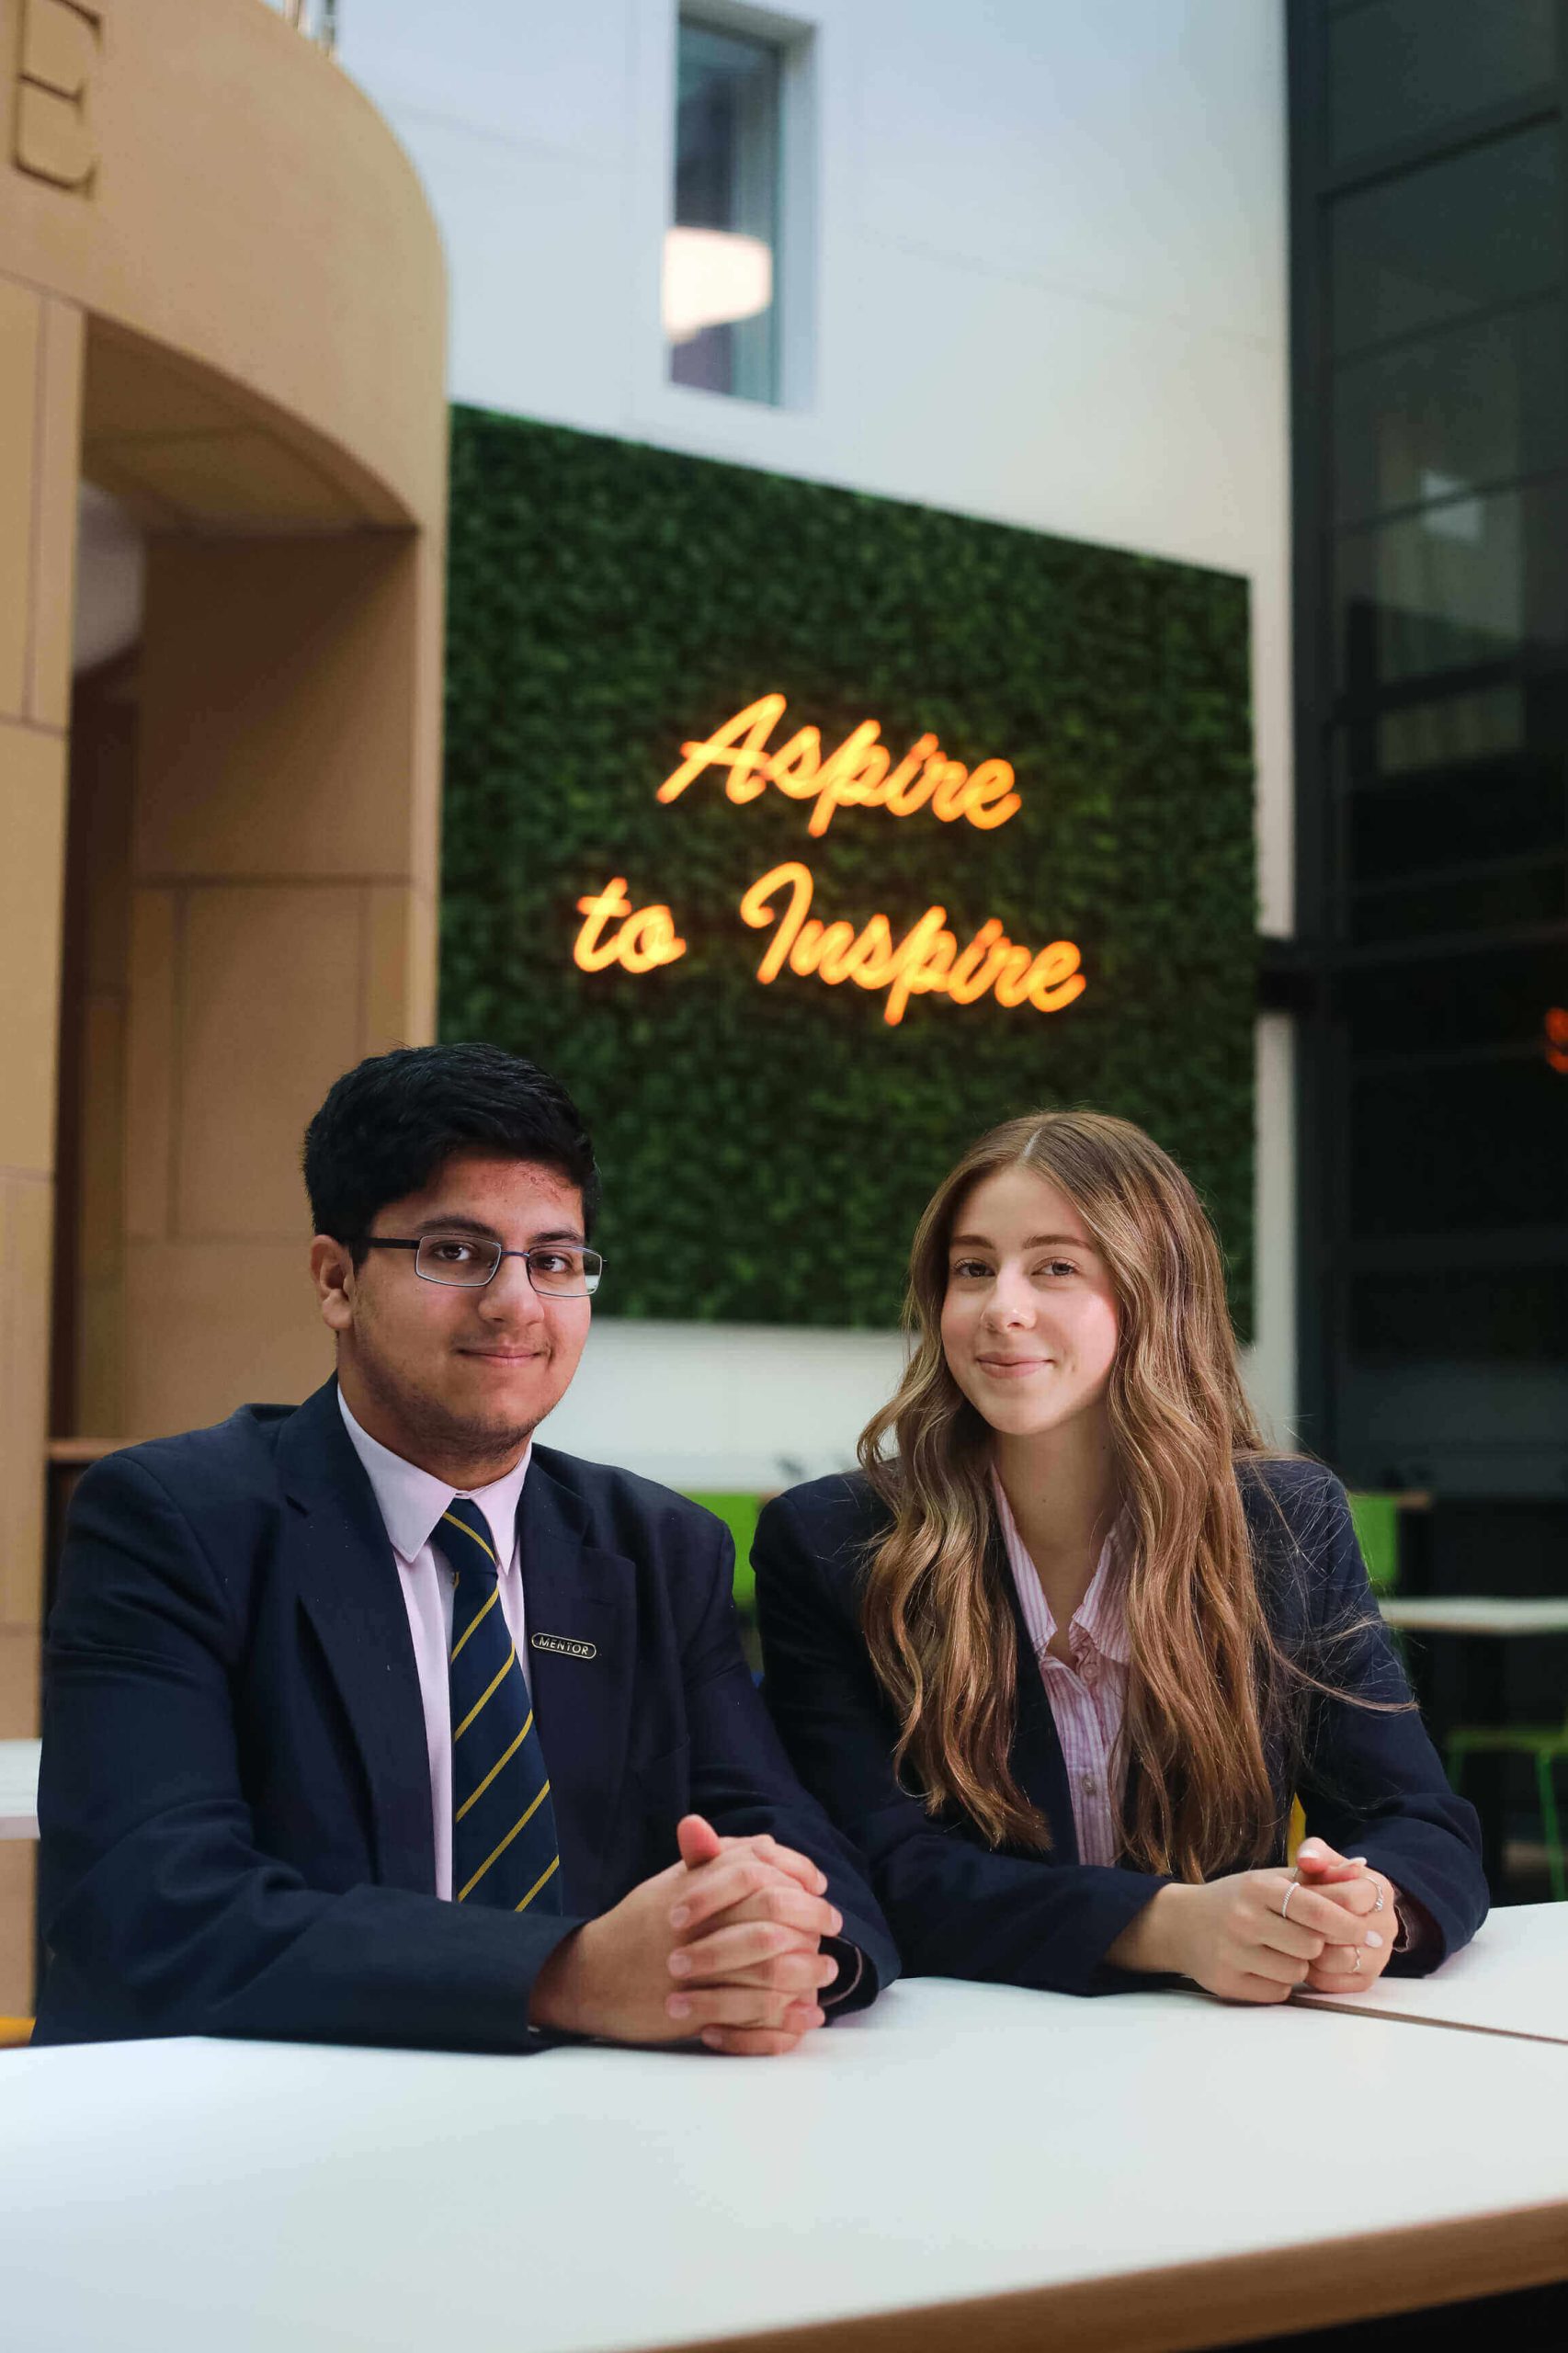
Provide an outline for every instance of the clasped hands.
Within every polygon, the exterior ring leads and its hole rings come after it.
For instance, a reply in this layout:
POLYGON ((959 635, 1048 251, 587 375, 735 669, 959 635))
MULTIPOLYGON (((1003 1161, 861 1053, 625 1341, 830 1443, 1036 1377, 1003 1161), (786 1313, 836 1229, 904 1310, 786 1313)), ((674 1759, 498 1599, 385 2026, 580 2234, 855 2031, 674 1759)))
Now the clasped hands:
POLYGON ((1259 2004, 1283 2003, 1295 1989, 1340 1995, 1358 1995, 1377 1981, 1391 1955, 1398 1926, 1394 1886, 1360 1858, 1345 1858, 1315 1837, 1302 1842, 1294 1872, 1279 1868, 1237 1872, 1201 1885, 1173 1883, 1163 1888, 1110 1948, 1108 1959, 1128 1968, 1178 1972, 1222 1998, 1259 2004))
POLYGON ((609 1911, 575 1930, 553 1951, 535 1980, 529 2008, 530 2023, 628 2042, 661 2044, 699 2038, 710 2049, 737 2055, 774 2055, 790 2050, 824 2020, 817 1997, 837 1975, 836 1962, 819 1949, 822 1938, 838 1934, 843 1917, 825 1899, 826 1878, 813 1863, 767 1836, 722 1838, 699 1815, 686 1815, 676 1826, 681 1861, 640 1884, 609 1911))

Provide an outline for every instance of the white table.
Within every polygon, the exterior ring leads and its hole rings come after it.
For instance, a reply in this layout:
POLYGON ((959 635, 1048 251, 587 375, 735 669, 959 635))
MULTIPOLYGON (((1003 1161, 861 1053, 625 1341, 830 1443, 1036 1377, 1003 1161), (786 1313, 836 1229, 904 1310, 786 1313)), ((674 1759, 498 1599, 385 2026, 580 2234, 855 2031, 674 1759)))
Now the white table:
POLYGON ((6 2340, 20 2353, 608 2353, 608 2348, 746 2346, 751 2353, 962 2353, 1049 2344, 1054 2353, 1169 2353, 1301 2319, 1321 2324, 1568 2276, 1568 2046, 1381 2024, 1302 2006, 1246 2011, 1179 1991, 1094 2000, 915 1980, 778 2063, 587 2048, 507 2059, 191 2041, 32 2051, 0 2057, 0 2262, 6 2340))
POLYGON ((1303 2001, 1368 2018, 1385 2018, 1568 2044, 1568 1904, 1544 1904, 1493 1911, 1477 1939, 1429 1977, 1415 1980, 1384 1976, 1361 1997, 1301 1995, 1303 2001))
POLYGON ((37 1838, 38 1835, 37 1801, 41 1742, 35 1740, 14 1739, 0 1741, 0 1839, 37 1838))
POLYGON ((1387 1625, 1413 1631, 1492 1636, 1568 1633, 1568 1597, 1446 1597, 1406 1598, 1392 1596, 1381 1600, 1381 1612, 1387 1625))

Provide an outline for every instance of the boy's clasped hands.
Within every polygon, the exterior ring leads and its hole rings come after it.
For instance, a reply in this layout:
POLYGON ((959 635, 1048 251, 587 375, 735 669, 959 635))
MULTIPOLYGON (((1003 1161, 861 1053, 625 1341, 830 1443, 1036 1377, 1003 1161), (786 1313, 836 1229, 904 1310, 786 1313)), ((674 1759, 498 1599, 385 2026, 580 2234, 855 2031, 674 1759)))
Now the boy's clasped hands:
POLYGON ((839 1933, 843 1916, 825 1898, 826 1878, 813 1862, 767 1836, 722 1838, 701 1816, 690 1813, 676 1826, 680 1861, 632 1889, 616 1906, 575 1930, 551 1955, 536 1979, 529 2013, 532 2024, 629 2042, 663 2043, 699 2039, 709 2048, 736 2055, 773 2055, 788 2051, 825 2020, 819 1998, 839 1974, 835 1958, 821 1951, 821 1939, 839 1933))

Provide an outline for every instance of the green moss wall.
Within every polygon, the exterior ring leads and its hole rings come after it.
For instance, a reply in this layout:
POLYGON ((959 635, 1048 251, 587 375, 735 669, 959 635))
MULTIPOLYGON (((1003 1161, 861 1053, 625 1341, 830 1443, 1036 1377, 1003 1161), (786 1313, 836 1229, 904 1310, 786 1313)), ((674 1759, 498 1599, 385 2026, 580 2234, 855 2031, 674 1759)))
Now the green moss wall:
POLYGON ((880 1326, 895 1320, 912 1225, 945 1166, 987 1124, 1038 1106, 1086 1103, 1138 1120, 1182 1160, 1216 1214, 1244 1330, 1250 1314, 1255 921, 1246 590, 1237 578, 676 454, 459 408, 452 440, 441 1026, 446 1038, 485 1037, 536 1057, 565 1078, 593 1123, 606 1176, 604 1311, 670 1318, 880 1326), (756 970, 771 937, 741 922, 739 900, 767 869, 797 858, 810 867, 823 919, 888 916, 896 938, 938 903, 961 947, 989 916, 1033 949, 1065 937, 1082 949, 1085 994, 1057 1013, 923 995, 890 1028, 881 994, 789 972, 763 988, 756 970), (813 842, 809 808, 772 789, 737 807, 712 769, 667 806, 655 798, 682 749, 768 691, 789 698, 775 745, 804 723, 821 728, 824 753, 869 716, 898 756, 927 731, 955 760, 1009 760, 1023 807, 998 830, 848 808, 813 842), (687 953, 647 974, 576 968, 577 902, 622 874, 632 904, 668 904, 687 953))

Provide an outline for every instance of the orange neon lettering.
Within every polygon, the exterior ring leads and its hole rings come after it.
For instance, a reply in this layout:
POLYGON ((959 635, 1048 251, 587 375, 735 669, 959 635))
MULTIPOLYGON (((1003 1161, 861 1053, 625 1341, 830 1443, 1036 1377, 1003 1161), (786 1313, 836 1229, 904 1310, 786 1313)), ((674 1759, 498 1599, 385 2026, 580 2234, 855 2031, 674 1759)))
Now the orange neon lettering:
POLYGON ((895 814, 914 813, 901 806, 900 797, 907 786, 923 772, 926 763, 939 748, 937 739, 927 733, 919 737, 911 750, 877 789, 873 804, 887 807, 895 814))
POLYGON ((895 950, 887 917, 876 914, 855 938, 852 946, 837 961, 836 977, 853 981, 863 989, 874 991, 886 985, 891 976, 895 950))
POLYGON ((801 861, 786 861, 767 871, 749 887, 739 904, 743 919, 754 929, 777 926, 756 972, 759 982, 770 985, 788 962, 792 972, 835 986, 847 980, 868 992, 889 991, 883 1020, 898 1027, 914 995, 945 994, 965 1005, 994 986, 999 1004, 1051 1012, 1073 1001, 1085 987, 1078 948, 1069 941, 1056 941, 1038 954, 1006 940, 996 919, 988 919, 961 953, 942 905, 930 906, 895 946, 886 915, 874 915, 858 933, 843 919, 825 925, 809 914, 815 886, 810 870, 801 861))
POLYGON ((1006 822, 1022 807, 1021 798, 1014 790, 1015 771, 1006 760, 992 759, 980 763, 971 773, 962 813, 978 830, 992 831, 1006 822))
POLYGON ((781 748, 767 758, 761 772, 764 778, 790 797, 802 800, 816 797, 821 763, 820 755, 821 732, 811 725, 799 730, 781 748))
POLYGON ((935 904, 918 920, 894 952, 893 972, 883 1019, 892 1027, 901 1023, 910 997, 914 995, 945 991, 957 947, 956 937, 944 928, 946 909, 935 904))
POLYGON ((773 919, 772 898, 777 892, 789 888, 791 901, 778 920, 778 929, 758 967, 757 979, 766 984, 773 982, 791 950, 811 903, 813 886, 810 871, 798 861, 787 861, 772 869, 751 885, 740 902, 740 914, 751 927, 764 928, 773 919))
POLYGON ((901 818, 916 813, 930 799, 942 776, 946 764, 937 750, 925 760, 918 774, 900 785, 896 792, 891 791, 885 796, 884 804, 893 815, 901 818))
POLYGON ((580 969, 593 973, 619 961, 629 972, 641 973, 678 960, 686 951, 686 942, 677 936, 670 908, 662 904, 634 911, 626 896, 626 877, 614 877, 603 892, 580 898, 576 907, 585 918, 574 947, 574 960, 580 969), (616 931, 607 938, 603 937, 606 925, 619 920, 616 931))
POLYGON ((807 829, 816 838, 825 833, 836 808, 871 804, 889 768, 891 756, 886 746, 877 741, 879 730, 876 721, 862 722, 822 767, 818 782, 818 798, 807 829))
POLYGON ((1074 943, 1059 939, 1040 951, 1026 984, 1028 1000, 1039 1010, 1048 1014, 1061 1009, 1083 994, 1087 984, 1080 969, 1082 954, 1074 943))
POLYGON ((685 951, 686 942, 677 937, 669 907, 660 903, 633 913, 621 928, 619 958, 626 971, 639 973, 677 960, 685 951))
POLYGON ((790 960, 792 970, 803 977, 814 972, 828 985, 838 985, 848 976, 843 962, 857 938, 854 926, 842 920, 824 926, 812 918, 806 923, 790 960))
POLYGON ((965 813, 970 772, 964 764, 953 760, 941 763, 941 772, 934 789, 931 804, 933 814, 945 823, 954 822, 965 813))
POLYGON ((1026 947, 1011 946, 994 980, 994 993, 999 1003, 1012 1008, 1021 1006, 1028 1001, 1028 979, 1033 962, 1031 951, 1026 947))
POLYGON ((949 993, 957 1004, 973 1003, 989 990, 1001 963, 1011 951, 1011 943, 1006 939, 1000 922, 990 917, 956 961, 949 978, 949 993))
POLYGON ((703 743, 687 742, 682 745, 683 764, 659 787, 656 798, 662 802, 673 802, 709 766, 727 766, 731 772, 725 791, 733 802, 743 803, 757 797, 764 790, 766 779, 753 773, 763 765, 767 741, 787 704, 782 694, 767 694, 742 710, 703 743))
POLYGON ((606 968, 617 960, 619 934, 607 947, 599 944, 605 924, 631 914, 631 902, 625 898, 626 877, 615 877, 601 893, 578 900, 577 909, 585 917, 574 948, 574 960, 582 970, 592 972, 606 968))
POLYGON ((769 752, 769 740, 788 704, 784 695, 772 692, 746 706, 705 740, 682 744, 682 762, 656 790, 659 801, 672 803, 708 768, 728 769, 725 796, 738 805, 756 799, 770 784, 791 799, 814 802, 808 828, 813 838, 825 835, 837 808, 882 807, 897 818, 912 816, 928 805, 942 823, 964 820, 987 832, 1009 821, 1022 806, 1011 766, 1002 759, 983 761, 974 770, 944 756, 936 735, 924 733, 895 767, 876 720, 863 720, 825 759, 818 728, 803 725, 780 746, 769 752))
POLYGON ((1555 1006, 1548 1009, 1545 1018, 1545 1054, 1549 1066, 1559 1074, 1568 1075, 1568 1007, 1555 1006))

